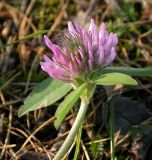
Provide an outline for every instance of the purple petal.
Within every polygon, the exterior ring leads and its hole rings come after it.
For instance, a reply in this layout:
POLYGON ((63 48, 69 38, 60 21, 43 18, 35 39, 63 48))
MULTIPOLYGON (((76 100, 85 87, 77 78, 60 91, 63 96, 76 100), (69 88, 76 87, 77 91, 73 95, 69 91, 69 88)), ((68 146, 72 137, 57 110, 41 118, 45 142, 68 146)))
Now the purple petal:
POLYGON ((59 66, 50 59, 45 55, 44 58, 45 61, 44 62, 40 62, 41 68, 52 77, 54 77, 52 78, 56 77, 55 73, 60 75, 64 75, 65 74, 65 70, 59 66), (59 72, 60 70, 60 74, 59 72))
POLYGON ((51 49, 53 44, 46 35, 44 35, 44 39, 46 44, 48 48, 52 50, 53 49, 51 49))
POLYGON ((73 64, 71 62, 69 65, 71 74, 75 76, 76 74, 77 76, 77 72, 73 64))
POLYGON ((42 57, 44 58, 44 62, 40 62, 40 64, 43 64, 44 63, 48 65, 48 67, 53 67, 54 66, 54 62, 45 55, 42 57))
POLYGON ((99 33, 99 45, 103 45, 107 42, 109 35, 107 31, 106 32, 106 27, 105 23, 102 23, 100 32, 99 33))
POLYGON ((116 32, 113 36, 113 40, 112 45, 115 46, 117 45, 118 41, 117 35, 116 32))
POLYGON ((95 23, 93 19, 91 19, 91 23, 90 24, 89 29, 91 32, 92 36, 92 40, 95 45, 98 45, 99 40, 99 36, 97 26, 96 27, 95 23))
POLYGON ((82 37, 83 43, 86 48, 88 48, 88 43, 91 43, 91 37, 89 35, 88 30, 84 27, 82 31, 82 35, 83 33, 82 37))
POLYGON ((51 49, 55 58, 52 58, 55 60, 56 58, 56 61, 60 62, 58 63, 63 63, 64 65, 68 65, 68 61, 64 58, 63 53, 63 52, 59 46, 55 44, 54 44, 49 40, 47 36, 44 36, 44 37, 46 44, 49 48, 50 49, 51 49))
POLYGON ((62 54, 61 48, 57 45, 52 43, 46 35, 44 35, 44 39, 46 44, 51 51, 52 49, 53 54, 55 54, 55 56, 59 57, 57 56, 61 54, 62 54))
POLYGON ((63 54, 63 53, 61 49, 58 45, 53 44, 51 47, 51 49, 55 57, 57 58, 61 55, 63 54))
POLYGON ((52 66, 48 66, 50 65, 46 62, 40 62, 40 63, 42 70, 49 74, 51 76, 49 73, 50 71, 53 67, 52 66))
POLYGON ((110 53, 110 54, 105 57, 104 62, 104 66, 108 65, 108 64, 112 63, 112 62, 115 58, 116 54, 116 50, 113 46, 110 53))
POLYGON ((69 33, 71 33, 73 35, 77 34, 76 29, 75 30, 74 26, 70 20, 68 23, 68 27, 69 33))
POLYGON ((94 33, 92 38, 95 45, 98 45, 99 41, 99 36, 97 28, 96 30, 95 28, 94 33))
POLYGON ((76 28, 77 32, 80 34, 82 34, 82 31, 79 25, 77 23, 76 28))
POLYGON ((96 26, 94 20, 95 19, 91 19, 90 26, 89 25, 89 29, 93 35, 94 31, 94 30, 96 26))
POLYGON ((48 75, 49 73, 49 76, 55 79, 61 80, 65 80, 65 77, 66 73, 65 69, 62 68, 58 66, 54 63, 54 66, 49 66, 48 62, 40 62, 40 63, 42 70, 44 70, 48 75))
POLYGON ((52 64, 53 62, 52 61, 48 56, 44 55, 43 57, 45 62, 48 62, 52 64))
POLYGON ((110 37, 109 35, 107 42, 105 46, 105 50, 107 51, 111 50, 113 42, 113 33, 110 33, 110 37))
POLYGON ((103 46, 99 46, 99 52, 98 63, 101 64, 103 63, 104 57, 104 51, 103 46))
POLYGON ((101 28, 101 30, 99 32, 99 40, 102 45, 104 44, 106 32, 106 27, 105 23, 102 23, 101 28))
POLYGON ((101 29, 99 33, 99 39, 103 38, 105 36, 106 32, 106 27, 105 23, 102 23, 101 25, 101 29))
POLYGON ((58 46, 54 46, 54 50, 53 48, 54 52, 54 56, 56 60, 57 61, 62 64, 67 65, 68 65, 68 62, 64 56, 64 55, 62 51, 58 46))
POLYGON ((55 68, 51 70, 50 69, 49 75, 52 75, 58 79, 65 79, 65 77, 66 73, 64 69, 60 67, 61 68, 55 68))
POLYGON ((79 69, 78 65, 79 66, 77 59, 76 61, 76 55, 75 57, 72 53, 71 55, 72 63, 75 69, 75 71, 79 69))
POLYGON ((83 61, 84 61, 85 56, 84 51, 81 46, 80 48, 79 46, 78 51, 80 54, 82 62, 83 61))

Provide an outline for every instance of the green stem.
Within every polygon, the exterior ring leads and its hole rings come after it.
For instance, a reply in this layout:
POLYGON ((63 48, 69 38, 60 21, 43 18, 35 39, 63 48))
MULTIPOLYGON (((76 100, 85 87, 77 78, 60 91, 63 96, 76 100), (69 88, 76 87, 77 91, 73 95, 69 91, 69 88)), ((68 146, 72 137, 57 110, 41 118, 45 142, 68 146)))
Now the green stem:
POLYGON ((80 127, 83 122, 84 119, 88 108, 89 101, 83 101, 82 99, 81 103, 80 108, 74 123, 66 139, 57 153, 53 160, 62 160, 62 159, 68 151, 73 142, 76 135, 77 134, 80 127))
POLYGON ((110 100, 109 108, 110 110, 110 140, 111 138, 110 142, 111 156, 111 160, 115 160, 115 153, 114 138, 114 106, 110 100))

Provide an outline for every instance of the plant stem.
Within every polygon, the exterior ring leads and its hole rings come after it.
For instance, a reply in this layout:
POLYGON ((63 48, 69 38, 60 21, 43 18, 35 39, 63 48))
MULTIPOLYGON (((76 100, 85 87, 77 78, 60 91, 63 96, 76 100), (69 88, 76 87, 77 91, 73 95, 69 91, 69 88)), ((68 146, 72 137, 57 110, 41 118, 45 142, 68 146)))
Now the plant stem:
POLYGON ((114 106, 110 100, 109 106, 110 112, 110 142, 111 156, 111 160, 115 160, 115 153, 114 138, 114 106))
POLYGON ((81 103, 80 108, 74 123, 66 139, 57 153, 53 160, 62 160, 62 159, 68 151, 70 147, 73 142, 75 137, 78 132, 79 129, 82 124, 86 114, 88 107, 89 101, 86 101, 82 100, 81 103))

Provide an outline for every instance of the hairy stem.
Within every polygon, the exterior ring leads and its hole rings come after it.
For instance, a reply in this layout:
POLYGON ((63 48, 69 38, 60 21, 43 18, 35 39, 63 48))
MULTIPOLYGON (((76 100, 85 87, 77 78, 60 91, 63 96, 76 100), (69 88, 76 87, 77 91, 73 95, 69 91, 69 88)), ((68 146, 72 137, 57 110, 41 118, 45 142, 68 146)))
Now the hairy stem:
POLYGON ((80 127, 83 122, 83 121, 85 117, 89 102, 90 101, 83 101, 82 99, 81 104, 81 105, 78 113, 74 123, 66 139, 57 153, 53 160, 62 160, 62 159, 68 151, 73 142, 76 135, 77 134, 80 127))

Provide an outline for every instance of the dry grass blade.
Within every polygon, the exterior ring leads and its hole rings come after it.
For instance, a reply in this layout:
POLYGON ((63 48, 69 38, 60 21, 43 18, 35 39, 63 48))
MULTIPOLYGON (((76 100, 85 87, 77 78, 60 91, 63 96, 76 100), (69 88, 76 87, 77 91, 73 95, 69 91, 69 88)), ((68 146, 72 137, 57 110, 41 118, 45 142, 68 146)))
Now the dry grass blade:
POLYGON ((9 120, 8 128, 5 140, 2 151, 1 152, 0 159, 2 159, 7 149, 7 145, 9 142, 10 134, 12 122, 12 105, 10 105, 10 109, 9 120))
POLYGON ((27 92, 29 85, 32 75, 32 74, 34 67, 35 66, 38 59, 38 56, 40 55, 36 55, 32 63, 31 68, 29 72, 26 85, 25 90, 25 92, 27 92))
POLYGON ((3 90, 6 86, 7 88, 7 84, 8 86, 14 79, 20 75, 21 75, 21 72, 20 72, 18 73, 17 73, 11 78, 3 84, 0 88, 0 90, 3 90))
MULTIPOLYGON (((9 145, 5 145, 5 149, 7 148, 11 148, 16 147, 16 144, 7 144, 9 145)), ((3 149, 4 147, 4 146, 0 146, 0 149, 3 149)))
MULTIPOLYGON (((23 134, 25 138, 26 137, 31 144, 32 145, 32 149, 33 147, 37 153, 38 152, 42 150, 43 149, 45 152, 48 158, 51 159, 50 157, 50 153, 48 153, 48 152, 45 148, 47 147, 44 147, 40 141, 35 137, 34 136, 33 134, 32 137, 37 143, 38 141, 39 146, 34 142, 30 139, 32 138, 28 139, 28 137, 29 137, 27 133, 26 133, 22 130, 18 128, 11 127, 11 131, 12 130, 16 131, 22 134, 22 136, 23 134), (41 148, 42 146, 42 149, 41 148)), ((22 151, 20 151, 13 154, 17 157, 23 156, 22 155, 22 153, 19 153, 22 151)))
POLYGON ((0 8, 5 8, 9 14, 10 17, 12 17, 15 24, 17 27, 19 24, 17 11, 13 8, 15 7, 13 7, 8 4, 4 2, 0 2, 0 8))
MULTIPOLYGON (((11 127, 11 131, 12 130, 16 131, 20 133, 25 137, 28 138, 29 137, 27 133, 22 130, 18 128, 11 127)), ((29 141, 34 149, 37 151, 38 151, 34 143, 30 138, 29 141)), ((37 139, 35 137, 31 137, 35 140, 37 139)), ((19 152, 16 152, 16 156, 18 153, 19 152)))
POLYGON ((76 139, 75 139, 71 146, 69 150, 62 160, 68 160, 68 156, 71 151, 73 148, 76 142, 76 139))
POLYGON ((140 35, 139 38, 143 38, 148 36, 152 34, 152 29, 150 29, 150 30, 140 35))
MULTIPOLYGON (((78 109, 75 105, 72 111, 65 120, 58 131, 53 126, 54 117, 53 116, 57 106, 59 105, 62 99, 47 109, 43 108, 32 113, 28 113, 27 117, 18 118, 17 113, 25 98, 31 92, 32 88, 47 77, 42 71, 39 65, 40 58, 44 55, 51 57, 52 52, 48 50, 42 39, 44 34, 47 34, 52 42, 59 44, 62 39, 62 33, 67 30, 67 23, 70 19, 74 24, 78 24, 83 27, 90 25, 86 24, 92 17, 100 30, 101 22, 105 22, 108 32, 117 33, 119 39, 117 47, 117 55, 113 64, 114 68, 120 66, 124 67, 128 71, 127 67, 134 68, 138 68, 132 76, 140 83, 137 88, 126 87, 119 85, 112 87, 97 86, 92 100, 90 104, 87 116, 83 128, 84 130, 82 135, 81 148, 79 153, 77 159, 85 160, 110 159, 109 134, 108 125, 109 117, 108 108, 106 104, 107 99, 117 95, 122 95, 130 99, 138 100, 139 103, 145 105, 146 109, 141 112, 143 114, 148 108, 148 112, 152 113, 152 87, 151 78, 146 77, 152 74, 145 68, 151 68, 152 60, 152 31, 151 27, 152 21, 152 0, 143 1, 141 0, 127 0, 123 1, 117 0, 106 0, 102 1, 98 0, 72 0, 21 0, 23 1, 16 0, 13 1, 5 0, 0 1, 0 79, 0 159, 13 160, 18 160, 22 159, 29 160, 46 160, 53 158, 64 140, 68 134, 78 109), (145 70, 138 76, 138 69, 145 70), (61 34, 57 33, 61 30, 61 34)), ((138 109, 134 104, 131 109, 135 107, 135 111, 130 111, 130 105, 125 102, 121 102, 118 111, 127 105, 126 110, 120 112, 115 111, 116 119, 115 125, 119 132, 115 131, 115 145, 117 153, 117 159, 139 159, 139 155, 144 155, 146 160, 152 160, 152 143, 151 133, 149 134, 151 128, 152 118, 148 118, 142 119, 140 123, 129 122, 143 117, 139 116, 138 109), (137 147, 142 144, 141 150, 137 147), (127 127, 127 132, 122 133, 127 127), (132 123, 131 128, 127 125, 132 123), (130 118, 132 112, 133 116, 130 118)), ((64 158, 64 160, 72 159, 74 151, 75 139, 70 149, 64 158)))
POLYGON ((50 29, 50 30, 47 35, 50 36, 51 36, 52 32, 56 30, 56 29, 60 24, 64 14, 67 8, 68 4, 68 2, 66 2, 62 7, 60 12, 57 17, 56 17, 54 22, 50 29))
POLYGON ((34 135, 44 127, 49 124, 53 122, 55 119, 55 117, 52 117, 46 121, 35 130, 27 139, 23 144, 22 147, 15 153, 19 153, 27 144, 34 135))
POLYGON ((82 140, 81 141, 82 148, 85 154, 87 160, 91 160, 89 156, 88 152, 82 140))
MULTIPOLYGON (((19 32, 18 39, 20 39, 22 37, 27 36, 25 35, 29 34, 30 28, 30 26, 28 22, 26 17, 28 17, 29 16, 36 1, 37 0, 31 0, 29 5, 26 10, 25 15, 21 21, 20 27, 19 28, 19 32)), ((22 61, 23 67, 24 72, 26 69, 25 67, 31 53, 31 51, 27 45, 23 44, 19 44, 18 48, 21 61, 22 61)))

